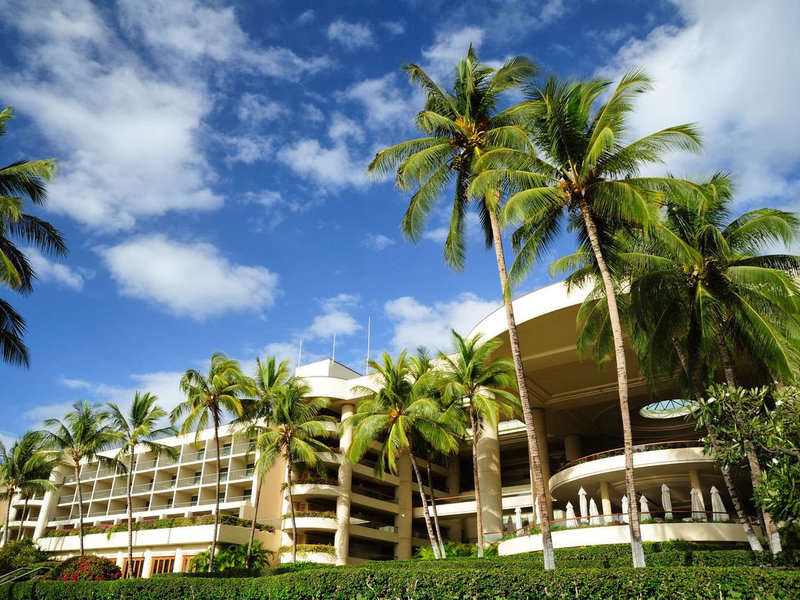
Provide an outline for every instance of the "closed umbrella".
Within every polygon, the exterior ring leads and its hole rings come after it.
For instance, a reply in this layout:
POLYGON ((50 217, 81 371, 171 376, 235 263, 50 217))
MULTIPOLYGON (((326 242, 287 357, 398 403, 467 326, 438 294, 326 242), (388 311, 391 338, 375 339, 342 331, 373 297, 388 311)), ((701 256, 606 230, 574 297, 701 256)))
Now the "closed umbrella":
POLYGON ((624 495, 621 500, 622 520, 623 522, 628 523, 629 521, 629 501, 627 495, 624 495))
POLYGON ((587 521, 586 517, 588 516, 588 503, 587 499, 586 492, 582 486, 579 490, 579 506, 581 518, 581 522, 585 524, 587 521))
POLYGON ((664 513, 664 519, 673 519, 672 506, 670 491, 666 484, 662 484, 661 489, 661 496, 662 506, 664 513))
POLYGON ((650 512, 647 498, 642 494, 640 498, 640 512, 647 515, 648 516, 644 518, 650 518, 649 512, 650 514, 650 512))
POLYGON ((697 489, 692 488, 690 492, 691 500, 691 514, 692 520, 705 521, 706 519, 706 514, 701 501, 700 495, 697 489))
POLYGON ((522 511, 521 507, 516 507, 515 510, 515 525, 517 530, 518 530, 522 529, 523 525, 522 524, 522 511))
POLYGON ((589 505, 589 513, 590 517, 589 521, 591 525, 600 525, 604 522, 599 516, 598 508, 594 499, 595 498, 591 498, 589 505))
POLYGON ((711 496, 713 516, 713 521, 724 522, 729 520, 729 516, 718 490, 715 486, 712 486, 710 490, 711 496))
POLYGON ((572 503, 568 502, 566 506, 566 528, 574 528, 578 527, 578 523, 572 503))

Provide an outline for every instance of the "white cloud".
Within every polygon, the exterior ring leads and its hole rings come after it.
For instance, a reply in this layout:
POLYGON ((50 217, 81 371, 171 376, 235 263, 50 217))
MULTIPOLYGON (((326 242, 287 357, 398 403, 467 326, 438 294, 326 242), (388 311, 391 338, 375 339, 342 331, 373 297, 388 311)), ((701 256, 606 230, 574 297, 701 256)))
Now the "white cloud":
POLYGON ((322 313, 314 317, 311 325, 307 330, 307 334, 312 338, 326 338, 334 336, 349 335, 363 328, 349 312, 358 305, 360 301, 359 296, 341 293, 336 296, 321 300, 322 313))
POLYGON ((33 248, 26 248, 24 251, 35 272, 38 279, 44 282, 55 282, 59 287, 65 286, 76 291, 82 291, 84 283, 84 276, 66 265, 54 262, 43 255, 37 250, 33 248))
MULTIPOLYGON (((738 197, 749 204, 788 202, 800 185, 797 174, 800 158, 797 134, 800 129, 800 79, 786 75, 797 71, 800 42, 796 32, 800 19, 800 3, 790 0, 771 2, 752 2, 745 0, 710 0, 703 2, 673 0, 684 24, 678 27, 656 27, 645 39, 628 41, 619 52, 608 71, 618 73, 632 66, 644 65, 655 81, 656 89, 638 99, 630 125, 637 137, 667 126, 696 121, 702 129, 706 142, 704 156, 680 155, 669 159, 670 172, 680 174, 720 169, 732 171, 739 181, 738 197)), ((793 208, 800 207, 795 198, 793 208)))
POLYGON ((303 110, 303 116, 307 121, 315 123, 321 122, 325 120, 324 113, 317 107, 312 104, 308 103, 304 103, 302 106, 303 110))
POLYGON ((385 302, 384 311, 388 318, 393 322, 394 330, 391 343, 394 353, 404 349, 413 350, 419 346, 425 346, 432 352, 449 350, 451 339, 451 329, 455 329, 460 335, 466 335, 480 320, 498 307, 498 303, 482 299, 472 293, 462 293, 451 301, 435 302, 431 305, 424 305, 409 295, 385 302))
POLYGON ((323 146, 318 140, 310 138, 303 138, 283 148, 278 154, 278 160, 287 166, 297 174, 310 178, 321 184, 337 188, 348 186, 366 186, 369 182, 365 172, 366 166, 369 161, 366 157, 361 158, 354 155, 352 147, 340 140, 327 147, 323 146))
POLYGON ((386 21, 381 23, 381 25, 389 34, 397 36, 405 33, 405 26, 403 22, 399 21, 386 21))
POLYGON ((329 40, 337 42, 349 50, 367 47, 375 45, 372 30, 368 25, 360 23, 348 22, 341 19, 338 19, 329 24, 327 31, 327 36, 329 40))
POLYGON ((311 9, 308 9, 301 13, 294 21, 299 25, 307 25, 311 23, 315 20, 316 16, 315 11, 311 9))
POLYGON ((422 51, 423 59, 423 67, 430 76, 438 83, 446 87, 450 85, 455 65, 465 57, 470 44, 477 47, 482 43, 485 35, 484 29, 476 26, 468 26, 456 30, 437 33, 435 39, 435 43, 422 51))
POLYGON ((254 135, 244 136, 226 136, 224 135, 217 138, 226 151, 225 161, 229 164, 239 162, 246 164, 252 164, 257 161, 261 161, 267 159, 271 154, 273 147, 273 143, 271 138, 267 136, 254 135))
POLYGON ((278 291, 278 275, 261 266, 238 265, 223 257, 215 246, 207 243, 179 243, 158 235, 133 238, 115 246, 99 250, 122 295, 146 300, 163 307, 175 314, 201 320, 230 311, 257 311, 271 306, 278 291))
POLYGON ((18 435, 13 433, 4 431, 0 431, 0 440, 7 449, 20 437, 18 435))
POLYGON ((361 242, 362 246, 377 251, 381 251, 395 244, 395 240, 382 234, 378 234, 368 233, 361 242))
POLYGON ((398 79, 396 73, 391 73, 382 77, 363 80, 351 86, 342 94, 343 98, 359 103, 366 113, 365 126, 375 129, 382 129, 387 126, 398 127, 406 127, 412 124, 412 118, 423 104, 423 96, 416 91, 412 92, 407 88, 403 90, 398 86, 398 79))
POLYGON ((284 116, 290 112, 288 109, 277 102, 270 100, 265 96, 260 94, 246 93, 240 98, 237 110, 237 115, 241 121, 245 122, 250 126, 257 126, 266 121, 274 120, 284 116))
POLYGON ((335 113, 332 118, 328 131, 329 137, 337 143, 343 143, 349 138, 359 142, 364 140, 364 134, 356 122, 340 113, 335 113))
POLYGON ((443 244, 446 240, 449 233, 449 227, 437 227, 427 229, 423 232, 421 238, 427 240, 432 241, 436 243, 441 243, 443 244))

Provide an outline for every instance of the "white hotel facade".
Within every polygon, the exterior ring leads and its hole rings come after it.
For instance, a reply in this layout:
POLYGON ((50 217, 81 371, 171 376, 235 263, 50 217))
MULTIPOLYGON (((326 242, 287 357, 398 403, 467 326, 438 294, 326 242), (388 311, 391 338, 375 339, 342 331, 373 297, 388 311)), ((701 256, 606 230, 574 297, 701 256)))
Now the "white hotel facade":
MULTIPOLYGON (((525 368, 555 522, 554 545, 564 547, 628 542, 628 527, 623 522, 624 464, 614 365, 599 371, 590 358, 579 357, 576 350, 576 314, 584 295, 557 284, 527 294, 514 302, 525 368)), ((326 477, 297 475, 292 489, 297 517, 299 560, 344 564, 374 559, 410 558, 416 546, 428 545, 420 502, 409 459, 401 463, 398 475, 373 476, 375 453, 368 453, 358 465, 343 461, 341 450, 326 457, 326 477)), ((631 355, 631 398, 636 488, 642 500, 644 541, 679 539, 699 541, 745 541, 743 530, 726 511, 732 508, 721 475, 703 452, 693 425, 681 417, 681 407, 668 402, 677 396, 668 381, 654 394, 637 374, 635 357, 631 355)), ((499 553, 508 554, 541 549, 541 538, 526 527, 534 523, 524 426, 518 421, 505 421, 495 430, 484 431, 479 441, 479 475, 481 482, 484 527, 489 539, 500 540, 499 553)), ((194 434, 161 440, 179 450, 178 460, 139 453, 133 480, 133 515, 136 522, 208 516, 214 511, 216 460, 212 430, 207 430, 196 445, 194 434)), ((235 439, 231 428, 221 430, 222 480, 220 514, 243 519, 257 519, 275 530, 257 532, 257 538, 283 562, 289 558, 279 550, 292 542, 289 509, 281 491, 285 469, 280 463, 265 477, 257 516, 251 503, 256 485, 247 441, 235 439)), ((59 491, 29 500, 23 522, 23 500, 11 501, 10 539, 22 533, 59 558, 78 554, 78 536, 64 535, 78 526, 78 491, 73 473, 61 473, 59 491)), ((190 558, 209 548, 214 525, 196 524, 134 531, 134 570, 142 575, 185 570, 190 558)), ((431 464, 433 489, 444 537, 456 541, 474 541, 476 532, 470 444, 447 466, 431 464)), ((125 476, 94 463, 82 465, 81 484, 86 528, 126 523, 125 476)), ((329 359, 298 367, 297 374, 311 386, 313 395, 330 399, 329 413, 343 420, 354 412, 360 400, 355 390, 374 384, 371 379, 329 359)), ((123 566, 127 552, 127 532, 86 534, 86 552, 106 556, 123 566)), ((503 341, 498 353, 509 354, 505 312, 500 308, 477 324, 472 332, 503 341)), ((246 543, 250 529, 231 519, 220 527, 219 542, 246 543)), ((351 440, 347 431, 337 443, 343 451, 351 440)), ((746 482, 741 482, 743 495, 750 495, 746 482)))

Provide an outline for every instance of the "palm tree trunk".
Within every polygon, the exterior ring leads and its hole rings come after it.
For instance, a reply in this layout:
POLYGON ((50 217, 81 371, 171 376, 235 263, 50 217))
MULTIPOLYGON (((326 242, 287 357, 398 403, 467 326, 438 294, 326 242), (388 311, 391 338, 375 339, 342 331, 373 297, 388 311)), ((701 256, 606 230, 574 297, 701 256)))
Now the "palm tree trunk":
MULTIPOLYGON (((731 390, 737 387, 735 362, 732 357, 722 334, 719 330, 715 330, 714 335, 720 355, 727 384, 731 390)), ((772 554, 778 554, 782 549, 778 529, 770 513, 762 508, 762 513, 764 532, 772 554)), ((754 491, 760 482, 762 472, 758 458, 751 444, 746 442, 745 449, 751 477, 751 481, 754 491)))
MULTIPOLYGON (((740 523, 744 530, 749 544, 753 552, 762 552, 763 548, 755 533, 749 516, 745 511, 737 490, 734 485, 729 469, 723 465, 720 469, 732 503, 740 523)), ((673 338, 673 344, 687 379, 694 393, 696 401, 700 402, 702 395, 696 380, 692 374, 688 357, 680 343, 673 338)), ((707 425, 706 430, 712 448, 712 452, 715 457, 720 455, 719 441, 707 425)))
POLYGON ((292 486, 292 466, 288 452, 287 451, 286 462, 286 467, 287 471, 286 475, 287 483, 287 494, 291 517, 292 527, 292 562, 296 563, 297 547, 297 538, 296 517, 296 513, 293 501, 292 486))
POLYGON ((532 412, 526 383, 513 307, 507 288, 507 272, 499 224, 495 210, 488 209, 493 235, 494 246, 509 334, 509 341, 516 374, 519 395, 526 431, 530 462, 532 466, 533 478, 531 485, 532 496, 538 504, 541 520, 541 530, 543 549, 544 569, 549 570, 555 568, 555 564, 550 524, 550 518, 540 457, 537 434, 535 430, 532 412))
POLYGON ((250 532, 249 535, 247 555, 246 566, 249 569, 252 565, 252 551, 257 522, 258 509, 260 500, 260 496, 262 481, 261 477, 257 473, 258 480, 256 485, 254 501, 254 509, 250 532))
POLYGON ((23 536, 23 533, 26 513, 28 512, 28 505, 29 497, 25 497, 20 523, 20 527, 18 532, 17 541, 21 540, 23 536))
POLYGON ((219 430, 219 420, 216 412, 214 415, 214 437, 216 449, 216 474, 215 497, 214 528, 212 536, 212 543, 208 568, 208 573, 212 572, 217 543, 219 520, 219 510, 220 500, 219 500, 221 485, 221 464, 220 453, 219 430))
POLYGON ((132 513, 132 487, 134 464, 134 452, 131 450, 126 486, 127 504, 127 518, 128 540, 128 566, 127 571, 124 575, 129 578, 133 578, 133 558, 132 554, 133 544, 132 513))
POLYGON ((414 472, 416 476, 420 495, 422 503, 424 519, 429 539, 435 559, 441 558, 439 550, 433 531, 429 514, 427 501, 423 486, 423 483, 413 452, 409 452, 410 457, 414 472))
POLYGON ((73 457, 76 480, 76 484, 78 493, 79 528, 79 536, 80 556, 84 556, 85 553, 84 548, 84 533, 83 510, 83 499, 81 486, 79 458, 73 457))
POLYGON ((477 543, 477 553, 479 558, 484 556, 484 538, 483 525, 482 502, 479 479, 478 456, 478 424, 473 409, 470 409, 470 421, 473 433, 472 438, 473 472, 476 507, 477 543))
POLYGON ((433 482, 430 464, 430 460, 426 460, 426 464, 428 484, 431 495, 431 503, 436 536, 442 558, 446 558, 446 553, 441 532, 437 509, 433 482))
POLYGON ((634 480, 634 469, 632 435, 628 394, 628 381, 624 342, 614 286, 611 275, 603 255, 596 226, 589 206, 584 197, 580 199, 580 209, 587 233, 602 279, 605 291, 614 343, 616 359, 619 401, 624 441, 626 493, 628 497, 630 513, 629 524, 633 565, 636 569, 646 565, 643 549, 634 480))
POLYGON ((9 486, 7 490, 8 498, 6 510, 6 515, 4 533, 3 546, 7 545, 9 539, 10 523, 10 519, 11 505, 14 493, 14 486, 9 486))

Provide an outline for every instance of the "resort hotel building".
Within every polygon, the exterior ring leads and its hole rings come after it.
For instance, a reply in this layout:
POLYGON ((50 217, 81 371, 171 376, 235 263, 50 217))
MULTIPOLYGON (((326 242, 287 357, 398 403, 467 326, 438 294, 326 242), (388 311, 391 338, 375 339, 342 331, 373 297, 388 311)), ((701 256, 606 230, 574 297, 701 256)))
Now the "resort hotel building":
MULTIPOLYGON (((590 357, 579 357, 576 348, 576 314, 585 294, 555 284, 520 297, 514 303, 525 370, 542 457, 556 548, 629 542, 626 521, 623 442, 614 365, 599 370, 590 357)), ((325 457, 326 475, 296 473, 292 489, 297 517, 298 560, 342 564, 411 557, 416 547, 428 545, 421 504, 409 459, 401 462, 397 475, 374 476, 376 453, 370 452, 356 465, 342 459, 351 438, 346 429, 336 451, 325 457)), ((635 449, 635 478, 644 540, 745 541, 743 529, 736 521, 725 485, 711 458, 704 454, 693 424, 683 418, 688 408, 667 380, 655 394, 638 375, 635 357, 629 356, 631 414, 635 449)), ((180 451, 177 459, 138 453, 133 477, 134 571, 142 576, 186 569, 190 559, 211 546, 217 458, 211 429, 195 440, 194 434, 160 440, 180 451)), ((122 567, 127 559, 125 475, 94 462, 82 465, 80 491, 71 469, 58 475, 59 490, 26 501, 15 497, 11 505, 10 540, 22 532, 59 559, 79 553, 78 502, 83 501, 86 552, 110 557, 122 567)), ((536 532, 525 431, 522 423, 513 419, 481 433, 478 445, 484 528, 489 541, 500 540, 500 555, 541 549, 541 538, 536 532)), ((264 526, 255 534, 262 546, 274 552, 273 562, 289 560, 292 530, 284 491, 285 467, 279 464, 264 479, 257 516, 252 503, 256 484, 249 445, 228 427, 221 430, 220 544, 248 543, 247 519, 257 518, 264 526)), ((431 464, 432 490, 444 538, 460 542, 475 541, 476 525, 470 442, 448 466, 431 464)), ((299 366, 296 373, 310 385, 313 395, 331 399, 327 413, 344 420, 358 408, 360 388, 376 385, 371 379, 329 359, 299 366)), ((505 314, 501 308, 477 323, 471 333, 503 341, 498 353, 510 355, 505 314)), ((741 482, 743 498, 751 496, 746 482, 741 482)))

